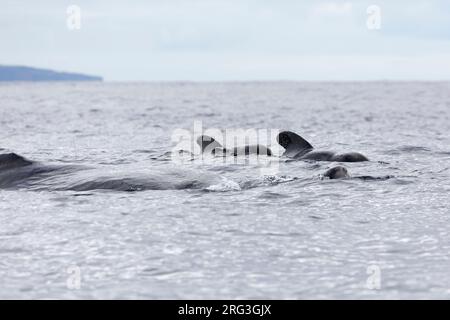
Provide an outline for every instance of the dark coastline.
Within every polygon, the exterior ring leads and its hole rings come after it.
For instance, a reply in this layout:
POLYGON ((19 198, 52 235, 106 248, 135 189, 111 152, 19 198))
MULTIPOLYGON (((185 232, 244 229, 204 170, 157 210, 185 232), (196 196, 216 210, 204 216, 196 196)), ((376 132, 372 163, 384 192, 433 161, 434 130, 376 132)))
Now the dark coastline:
POLYGON ((42 69, 23 66, 8 66, 0 65, 0 82, 3 81, 103 81, 103 78, 99 76, 87 75, 79 73, 61 72, 51 70, 47 69, 42 69))

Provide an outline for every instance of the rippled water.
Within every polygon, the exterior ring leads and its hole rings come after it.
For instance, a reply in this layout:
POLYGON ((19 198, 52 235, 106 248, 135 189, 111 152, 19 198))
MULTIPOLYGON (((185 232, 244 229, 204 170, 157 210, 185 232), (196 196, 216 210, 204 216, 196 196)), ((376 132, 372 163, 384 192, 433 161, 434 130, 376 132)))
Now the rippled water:
POLYGON ((450 83, 283 83, 176 83, 172 84, 124 83, 2 84, 0 90, 0 154, 15 153, 31 161, 32 165, 0 168, 0 298, 371 298, 450 298, 450 214, 449 210, 450 174, 450 83), (337 163, 277 160, 265 159, 263 164, 245 159, 224 163, 222 159, 174 161, 170 154, 176 143, 170 139, 177 128, 191 130, 199 120, 205 128, 286 129, 299 133, 319 149, 362 152, 370 158, 370 162, 344 164, 354 178, 342 180, 321 179, 321 174, 337 163), (274 170, 264 167, 270 160, 277 165, 274 170))

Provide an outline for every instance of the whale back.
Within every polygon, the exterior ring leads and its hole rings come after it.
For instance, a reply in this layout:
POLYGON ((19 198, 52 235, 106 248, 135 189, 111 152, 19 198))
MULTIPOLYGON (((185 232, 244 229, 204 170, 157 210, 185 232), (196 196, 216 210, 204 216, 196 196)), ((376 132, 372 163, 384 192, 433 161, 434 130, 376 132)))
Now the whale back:
POLYGON ((272 152, 271 149, 265 146, 260 144, 255 144, 257 145, 247 145, 239 147, 236 147, 231 150, 231 154, 235 156, 244 155, 248 155, 252 154, 261 155, 272 156, 272 152))
POLYGON ((307 141, 300 136, 295 133, 288 131, 284 131, 279 133, 277 137, 277 141, 285 150, 282 156, 290 157, 294 157, 303 155, 313 149, 313 146, 307 141))
POLYGON ((209 136, 205 135, 202 135, 197 138, 197 144, 201 147, 202 153, 207 152, 212 153, 215 148, 220 148, 223 146, 219 143, 213 138, 209 136))
POLYGON ((335 155, 333 156, 332 161, 341 162, 358 162, 369 161, 369 159, 365 156, 359 153, 355 152, 349 152, 351 153, 347 153, 335 155))
POLYGON ((0 170, 7 169, 11 169, 11 168, 27 166, 32 164, 33 163, 29 161, 25 159, 25 158, 14 153, 9 153, 7 154, 0 154, 0 170))

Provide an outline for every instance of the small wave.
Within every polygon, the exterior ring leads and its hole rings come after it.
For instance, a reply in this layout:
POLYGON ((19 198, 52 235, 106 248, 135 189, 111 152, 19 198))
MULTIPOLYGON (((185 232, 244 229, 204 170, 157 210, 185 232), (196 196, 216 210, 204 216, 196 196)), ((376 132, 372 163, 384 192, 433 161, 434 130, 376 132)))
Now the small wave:
POLYGON ((240 185, 236 182, 228 179, 224 177, 220 177, 223 179, 220 183, 212 185, 206 188, 205 189, 205 190, 215 192, 234 191, 240 191, 241 189, 240 185))
POLYGON ((351 179, 357 179, 365 181, 385 181, 396 177, 391 175, 387 175, 385 176, 359 176, 351 177, 351 179))
POLYGON ((421 146, 404 145, 394 149, 386 150, 383 152, 386 154, 390 154, 390 155, 394 154, 409 153, 425 153, 433 151, 430 148, 421 146))
POLYGON ((426 147, 418 146, 413 146, 405 145, 407 146, 403 146, 397 149, 401 150, 399 151, 415 153, 418 152, 429 152, 432 150, 426 147))
POLYGON ((441 174, 442 173, 450 170, 450 167, 445 167, 447 168, 444 168, 436 172, 436 174, 441 174))
POLYGON ((158 151, 150 149, 149 149, 139 149, 132 151, 135 153, 150 154, 154 154, 158 151))
POLYGON ((218 116, 219 114, 212 112, 204 112, 202 113, 198 113, 194 116, 199 117, 203 117, 208 118, 218 116))
POLYGON ((267 185, 276 185, 282 183, 288 182, 296 180, 296 178, 294 177, 283 176, 267 175, 269 176, 264 176, 262 179, 263 183, 267 185))
POLYGON ((267 176, 259 177, 259 178, 246 181, 242 183, 241 184, 242 189, 249 189, 262 186, 272 186, 277 185, 283 183, 290 182, 295 180, 298 178, 294 177, 282 176, 269 175, 267 176))
POLYGON ((450 156, 450 151, 440 151, 442 152, 437 152, 438 155, 450 156))
POLYGON ((264 192, 260 195, 259 194, 258 198, 263 199, 276 199, 287 198, 291 197, 289 195, 275 192, 271 192, 268 191, 264 192))
POLYGON ((100 180, 89 181, 76 184, 61 188, 61 190, 81 191, 104 190, 126 191, 129 192, 145 190, 152 187, 144 183, 127 179, 107 179, 103 180, 99 179, 100 180))
POLYGON ((186 161, 192 161, 195 159, 195 155, 192 153, 188 151, 184 150, 179 150, 175 152, 171 151, 166 152, 160 155, 155 155, 151 157, 152 160, 159 161, 167 162, 170 161, 181 162, 179 163, 186 161))

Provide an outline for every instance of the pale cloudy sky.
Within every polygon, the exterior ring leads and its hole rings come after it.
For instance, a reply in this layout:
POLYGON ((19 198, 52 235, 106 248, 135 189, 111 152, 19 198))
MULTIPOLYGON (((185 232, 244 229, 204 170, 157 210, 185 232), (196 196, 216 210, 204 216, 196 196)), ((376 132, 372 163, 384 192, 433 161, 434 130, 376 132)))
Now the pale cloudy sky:
POLYGON ((450 0, 380 1, 247 0, 130 0, 126 1, 102 0, 27 0, 0 0, 0 64, 17 64, 102 75, 110 81, 173 80, 221 81, 229 80, 450 80, 450 0), (67 8, 70 4, 81 8, 81 30, 70 30, 67 26, 67 8), (381 10, 381 30, 369 30, 366 24, 368 17, 366 10, 371 5, 377 5, 381 10))

